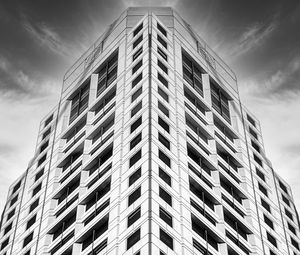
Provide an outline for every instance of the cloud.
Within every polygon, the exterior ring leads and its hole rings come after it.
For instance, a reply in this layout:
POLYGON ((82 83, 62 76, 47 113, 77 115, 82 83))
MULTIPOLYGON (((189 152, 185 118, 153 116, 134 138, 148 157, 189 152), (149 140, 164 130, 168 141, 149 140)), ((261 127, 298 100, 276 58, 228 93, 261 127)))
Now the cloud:
POLYGON ((25 30, 37 41, 42 45, 40 46, 44 46, 53 52, 61 56, 66 57, 70 55, 69 48, 68 50, 68 45, 64 42, 58 34, 58 33, 54 31, 54 29, 49 26, 45 23, 44 22, 35 24, 31 24, 26 18, 23 18, 23 20, 22 24, 25 30))
POLYGON ((276 27, 276 22, 272 21, 270 24, 266 25, 262 23, 256 23, 246 29, 241 35, 238 40, 238 43, 232 49, 231 53, 231 57, 234 57, 242 55, 251 50, 261 45, 270 35, 274 30, 276 27))
POLYGON ((19 100, 31 98, 42 98, 46 97, 50 98, 54 96, 58 96, 59 92, 60 84, 56 79, 48 79, 44 77, 39 77, 39 75, 29 74, 24 71, 19 69, 5 58, 0 56, 0 89, 2 97, 18 99, 19 100))

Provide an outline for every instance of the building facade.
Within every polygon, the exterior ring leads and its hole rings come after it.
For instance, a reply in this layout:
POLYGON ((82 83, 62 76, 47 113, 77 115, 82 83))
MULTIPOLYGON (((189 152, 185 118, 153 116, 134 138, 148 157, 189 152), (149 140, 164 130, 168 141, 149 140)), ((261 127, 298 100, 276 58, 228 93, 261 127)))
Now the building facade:
POLYGON ((230 69, 174 10, 167 8, 129 8, 117 19, 95 43, 65 74, 59 103, 41 122, 35 154, 26 171, 9 189, 7 202, 1 218, 0 255, 15 255, 46 254, 52 255, 91 254, 132 255, 146 254, 169 255, 175 254, 186 255, 198 254, 215 255, 300 255, 299 222, 290 187, 273 170, 271 164, 265 155, 259 121, 241 104, 235 75, 230 69))

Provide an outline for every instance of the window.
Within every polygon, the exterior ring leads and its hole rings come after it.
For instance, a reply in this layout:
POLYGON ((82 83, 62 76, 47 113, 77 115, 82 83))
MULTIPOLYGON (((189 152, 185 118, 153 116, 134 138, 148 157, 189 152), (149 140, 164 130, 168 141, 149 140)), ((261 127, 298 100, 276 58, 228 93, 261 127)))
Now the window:
POLYGON ((159 157, 167 166, 171 168, 171 161, 169 157, 164 153, 160 150, 159 151, 159 157))
POLYGON ((274 245, 276 248, 277 246, 277 242, 274 236, 272 235, 268 232, 267 233, 267 237, 268 241, 274 245))
POLYGON ((299 247, 299 245, 297 241, 291 237, 291 242, 294 247, 298 250, 300 250, 299 247))
POLYGON ((167 33, 165 29, 158 23, 157 22, 157 27, 160 32, 165 36, 167 36, 167 33))
POLYGON ((44 173, 44 168, 40 170, 35 176, 35 181, 37 181, 44 173))
POLYGON ((108 57, 108 58, 100 67, 97 72, 98 74, 97 97, 98 96, 110 85, 115 81, 117 77, 118 65, 118 53, 117 51, 113 53, 108 57))
POLYGON ((32 241, 33 237, 33 232, 30 233, 30 234, 25 237, 23 244, 23 248, 29 243, 32 241))
MULTIPOLYGON (((107 247, 107 237, 105 240, 100 243, 97 247, 93 248, 91 252, 86 255, 92 255, 99 254, 103 249, 107 247)), ((72 255, 71 252, 70 255, 72 255)), ((63 255, 65 255, 64 253, 63 255)), ((72 250, 71 251, 72 253, 72 250)))
POLYGON ((158 65, 167 75, 168 73, 168 69, 159 59, 158 61, 158 65))
POLYGON ((51 132, 51 127, 50 127, 43 133, 42 138, 43 139, 45 139, 51 132))
POLYGON ((167 49, 167 42, 159 35, 157 35, 157 39, 160 44, 165 48, 167 49))
POLYGON ((171 249, 173 250, 173 238, 164 231, 165 230, 160 229, 160 240, 171 249))
POLYGON ((141 160, 141 150, 140 150, 130 158, 129 167, 132 167, 140 158, 141 160))
POLYGON ((29 219, 27 223, 26 230, 30 228, 36 221, 36 215, 35 215, 29 219))
POLYGON ((129 227, 130 226, 135 222, 141 217, 141 209, 140 207, 138 208, 128 216, 128 221, 126 222, 128 222, 127 226, 129 227))
POLYGON ((7 216, 7 222, 11 217, 12 219, 12 217, 15 213, 15 208, 9 212, 7 216))
POLYGON ((29 213, 33 211, 39 204, 39 198, 35 200, 30 206, 30 208, 29 213))
POLYGON ((41 190, 42 184, 41 182, 40 184, 36 186, 33 190, 32 196, 34 196, 41 190))
POLYGON ((17 201, 18 199, 18 195, 16 195, 16 196, 12 198, 10 202, 10 206, 14 205, 17 201))
POLYGON ((140 88, 135 91, 132 95, 131 100, 131 102, 135 101, 142 93, 142 85, 140 88))
POLYGON ((157 47, 157 50, 160 56, 166 61, 168 61, 168 58, 166 53, 159 47, 157 47))
POLYGON ((291 232, 296 235, 296 230, 288 221, 287 225, 288 223, 288 227, 291 232))
POLYGON ((168 82, 159 72, 158 74, 158 79, 164 86, 168 88, 168 82))
POLYGON ((287 188, 281 181, 279 181, 279 185, 282 190, 286 193, 288 193, 287 188))
POLYGON ((231 123, 229 107, 229 99, 225 94, 223 90, 216 84, 214 84, 211 80, 211 93, 212 105, 215 110, 229 123, 231 123))
POLYGON ((264 221, 270 228, 274 229, 274 226, 273 221, 264 214, 264 221))
POLYGON ((40 153, 41 153, 47 148, 49 144, 49 140, 46 141, 46 142, 41 145, 40 149, 40 153))
POLYGON ((267 190, 262 184, 258 183, 258 187, 261 192, 266 196, 268 196, 268 194, 267 190))
POLYGON ((159 100, 158 102, 158 107, 168 118, 169 116, 169 111, 159 100))
POLYGON ((143 27, 143 23, 142 23, 134 30, 133 35, 134 36, 135 36, 141 31, 143 27))
POLYGON ((159 217, 166 222, 169 226, 173 227, 172 220, 172 216, 161 207, 159 207, 159 217))
POLYGON ((171 186, 171 179, 170 175, 166 173, 163 169, 159 167, 159 177, 163 180, 170 186, 171 186))
MULTIPOLYGON (((82 242, 82 251, 89 247, 90 245, 94 243, 94 241, 104 234, 104 232, 106 232, 108 228, 108 222, 109 218, 106 214, 103 218, 98 221, 96 225, 94 225, 92 229, 90 229, 86 235, 85 239, 82 242)), ((67 240, 63 243, 63 244, 67 242, 67 240)), ((73 234, 74 236, 74 231, 73 234)), ((61 242, 63 241, 62 239, 61 242)))
POLYGON ((258 136, 256 132, 251 128, 249 126, 249 133, 257 140, 258 140, 258 136))
POLYGON ((293 216, 291 212, 285 208, 285 213, 289 219, 290 218, 293 222, 293 216))
POLYGON ((183 72, 183 77, 186 82, 190 85, 203 97, 203 92, 202 77, 202 73, 204 73, 204 72, 200 66, 196 63, 196 61, 191 58, 187 53, 183 51, 182 53, 182 57, 183 65, 182 64, 183 72))
MULTIPOLYGON (((55 230, 51 230, 53 231, 49 233, 53 235, 53 241, 61 235, 65 231, 71 226, 73 225, 73 224, 76 220, 76 210, 71 211, 67 216, 65 216, 63 220, 62 220, 57 224, 56 225, 55 230)), ((85 224, 86 226, 86 221, 85 224)))
POLYGON ((258 152, 260 153, 261 150, 260 149, 259 145, 252 140, 251 139, 251 144, 254 149, 258 152))
POLYGON ((141 59, 132 69, 132 74, 136 73, 139 68, 143 65, 143 60, 141 59))
POLYGON ((139 46, 139 44, 143 39, 143 34, 137 38, 133 43, 133 50, 138 44, 139 46))
POLYGON ((289 207, 290 205, 290 201, 287 199, 289 198, 287 198, 283 195, 282 194, 282 199, 289 207))
POLYGON ((256 127, 255 120, 247 114, 247 120, 255 127, 256 127))
POLYGON ((158 86, 158 94, 167 102, 169 102, 169 97, 167 93, 158 86))
POLYGON ((261 199, 261 203, 264 208, 269 212, 271 212, 270 206, 262 197, 261 199))
POLYGON ((171 206, 172 206, 172 198, 170 194, 166 192, 163 188, 159 187, 159 196, 167 203, 171 206))
POLYGON ((47 154, 46 154, 38 160, 37 167, 38 167, 43 163, 44 163, 47 157, 47 154))
POLYGON ((141 187, 137 188, 133 193, 130 194, 132 195, 129 195, 128 200, 128 206, 129 206, 135 202, 141 195, 141 187))
POLYGON ((3 241, 1 245, 1 249, 0 250, 2 250, 8 245, 9 241, 9 237, 7 238, 3 241))
POLYGON ((131 140, 130 145, 130 150, 134 148, 142 139, 142 133, 139 134, 131 140))
POLYGON ((89 83, 84 85, 80 88, 78 90, 71 100, 71 107, 70 118, 69 123, 71 123, 88 107, 89 93, 89 87, 90 89, 89 83))
POLYGON ((137 59, 142 53, 143 51, 143 47, 141 47, 134 53, 133 57, 133 61, 137 59))
POLYGON ((142 73, 140 73, 132 82, 132 88, 134 88, 142 79, 142 73))
POLYGON ((134 172, 134 173, 130 175, 129 180, 129 186, 130 186, 141 177, 141 166, 139 169, 134 172))
POLYGON ((50 125, 50 123, 53 119, 53 115, 52 115, 48 117, 45 122, 45 126, 44 124, 45 128, 49 123, 50 125))
POLYGON ((158 133, 158 138, 161 143, 167 148, 170 149, 170 144, 169 140, 162 135, 163 134, 158 133))
POLYGON ((5 228, 4 233, 5 236, 12 228, 12 222, 5 228))
POLYGON ((257 167, 256 169, 256 173, 264 182, 265 180, 265 176, 257 167))
POLYGON ((137 129, 142 123, 142 117, 141 117, 134 122, 133 123, 132 125, 131 123, 131 133, 137 129))
POLYGON ((22 181, 19 181, 14 187, 12 193, 13 194, 20 188, 21 184, 22 181))
POLYGON ((133 233, 133 234, 128 237, 127 242, 127 250, 129 249, 140 240, 140 229, 138 229, 138 230, 133 233))
POLYGON ((263 166, 262 161, 262 160, 255 155, 253 155, 253 157, 256 162, 257 163, 262 167, 263 166))
POLYGON ((270 250, 270 255, 275 255, 277 254, 270 249, 269 252, 270 250))
POLYGON ((142 109, 142 101, 140 101, 131 111, 131 117, 132 117, 138 112, 142 109))
POLYGON ((158 123, 163 129, 169 133, 170 129, 169 131, 169 125, 163 120, 159 117, 158 118, 158 123))

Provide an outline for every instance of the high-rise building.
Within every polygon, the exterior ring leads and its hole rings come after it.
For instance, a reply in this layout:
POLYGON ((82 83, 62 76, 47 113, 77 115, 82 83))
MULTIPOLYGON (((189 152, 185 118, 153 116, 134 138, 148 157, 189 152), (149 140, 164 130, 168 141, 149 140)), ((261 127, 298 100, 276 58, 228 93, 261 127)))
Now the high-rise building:
POLYGON ((259 121, 240 103, 236 77, 230 69, 208 46, 179 15, 170 8, 129 8, 117 19, 97 41, 65 74, 59 103, 41 122, 35 154, 26 171, 10 188, 1 221, 0 254, 13 255, 48 254, 52 255, 95 254, 127 255, 131 254, 180 255, 204 254, 209 255, 299 255, 300 235, 298 217, 289 185, 276 174, 265 155, 259 121))

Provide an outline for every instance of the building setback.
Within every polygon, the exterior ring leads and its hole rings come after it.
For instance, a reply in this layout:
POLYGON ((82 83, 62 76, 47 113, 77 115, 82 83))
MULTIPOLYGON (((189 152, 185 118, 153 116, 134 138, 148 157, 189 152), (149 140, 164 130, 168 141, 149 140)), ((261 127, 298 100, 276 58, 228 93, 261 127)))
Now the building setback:
POLYGON ((242 104, 239 97, 236 76, 179 15, 170 8, 139 8, 128 8, 65 74, 59 104, 41 121, 35 155, 24 174, 11 185, 1 221, 0 244, 0 254, 7 255, 55 254, 68 255, 74 254, 147 255, 197 254, 216 255, 299 255, 299 221, 289 185, 276 174, 265 155, 259 122, 242 104))

